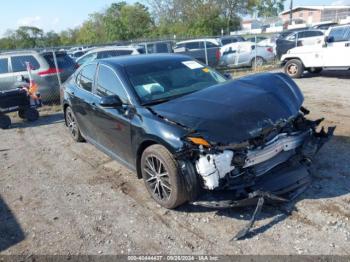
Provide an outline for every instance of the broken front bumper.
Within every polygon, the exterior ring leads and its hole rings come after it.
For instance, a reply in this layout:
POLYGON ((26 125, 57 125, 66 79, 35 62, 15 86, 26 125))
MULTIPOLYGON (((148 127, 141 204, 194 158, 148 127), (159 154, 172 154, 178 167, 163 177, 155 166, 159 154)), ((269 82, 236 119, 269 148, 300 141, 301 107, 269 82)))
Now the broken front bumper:
POLYGON ((326 133, 323 128, 319 133, 310 128, 303 132, 285 133, 281 133, 277 135, 267 143, 254 149, 246 149, 243 158, 237 166, 235 163, 235 157, 237 153, 233 150, 225 150, 221 152, 213 153, 202 153, 199 157, 195 164, 197 172, 203 179, 204 187, 209 190, 220 189, 242 189, 246 187, 246 194, 256 190, 265 190, 269 192, 273 192, 278 191, 278 187, 282 188, 286 187, 285 183, 296 183, 297 174, 306 174, 307 170, 304 164, 309 164, 314 156, 322 146, 333 134, 335 127, 330 127, 326 133), (274 180, 280 176, 282 177, 275 184, 274 180), (281 173, 281 175, 276 174, 276 172, 281 173), (272 186, 277 184, 277 188, 272 186))

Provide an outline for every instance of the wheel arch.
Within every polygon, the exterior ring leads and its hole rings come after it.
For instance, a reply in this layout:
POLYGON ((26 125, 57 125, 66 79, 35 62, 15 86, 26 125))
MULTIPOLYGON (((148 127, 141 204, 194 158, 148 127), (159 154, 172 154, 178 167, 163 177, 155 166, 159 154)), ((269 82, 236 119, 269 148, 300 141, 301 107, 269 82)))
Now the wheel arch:
POLYGON ((263 63, 267 63, 267 62, 266 58, 265 60, 263 56, 259 55, 258 54, 255 58, 255 56, 251 58, 250 63, 251 66, 254 66, 253 62, 254 63, 256 58, 261 58, 263 61, 263 63))
POLYGON ((304 63, 302 59, 299 58, 301 57, 296 57, 292 56, 294 57, 290 56, 292 57, 288 57, 283 60, 282 63, 283 67, 288 61, 295 59, 300 61, 304 67, 305 67, 304 63))
POLYGON ((137 176, 140 180, 142 178, 141 167, 141 159, 142 155, 146 148, 156 144, 164 146, 169 152, 173 154, 175 151, 175 149, 170 145, 164 141, 156 137, 147 137, 141 142, 136 151, 136 170, 137 176))
POLYGON ((66 116, 65 116, 67 108, 70 106, 68 102, 64 102, 63 105, 64 120, 66 127, 67 125, 66 116))

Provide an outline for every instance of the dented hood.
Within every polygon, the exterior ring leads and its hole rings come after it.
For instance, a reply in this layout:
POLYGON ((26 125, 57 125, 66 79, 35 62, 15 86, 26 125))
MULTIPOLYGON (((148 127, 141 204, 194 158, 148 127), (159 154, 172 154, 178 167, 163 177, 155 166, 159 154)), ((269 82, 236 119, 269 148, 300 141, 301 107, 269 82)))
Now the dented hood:
POLYGON ((151 107, 154 112, 161 116, 194 130, 204 138, 210 141, 221 143, 239 143, 257 136, 257 132, 263 128, 269 127, 278 122, 297 115, 303 102, 303 96, 300 90, 293 80, 284 74, 280 73, 274 74, 260 74, 246 77, 213 86, 197 92, 160 104, 151 107))

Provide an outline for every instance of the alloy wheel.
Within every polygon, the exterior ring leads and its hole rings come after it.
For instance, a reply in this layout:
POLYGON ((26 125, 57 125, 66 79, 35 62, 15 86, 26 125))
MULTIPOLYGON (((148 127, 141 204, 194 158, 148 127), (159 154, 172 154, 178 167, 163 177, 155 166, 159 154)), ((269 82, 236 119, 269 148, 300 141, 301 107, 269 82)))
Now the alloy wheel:
POLYGON ((298 71, 298 66, 296 64, 292 63, 288 66, 287 70, 288 74, 293 75, 295 75, 298 71))
POLYGON ((263 66, 264 62, 263 58, 259 57, 256 57, 254 61, 255 61, 255 67, 259 67, 263 66))
POLYGON ((145 164, 143 170, 146 175, 145 181, 151 192, 154 197, 161 201, 167 201, 170 197, 172 189, 168 172, 165 167, 164 163, 160 159, 154 155, 151 155, 146 158, 145 164))
POLYGON ((78 133, 78 129, 75 118, 71 110, 67 110, 66 114, 66 118, 68 129, 69 127, 70 132, 73 137, 76 137, 78 133))

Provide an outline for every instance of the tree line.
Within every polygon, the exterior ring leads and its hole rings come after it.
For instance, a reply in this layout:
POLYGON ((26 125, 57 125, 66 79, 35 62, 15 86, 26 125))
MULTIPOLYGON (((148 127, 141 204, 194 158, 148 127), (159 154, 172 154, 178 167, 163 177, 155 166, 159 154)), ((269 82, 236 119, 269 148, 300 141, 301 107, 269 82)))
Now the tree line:
POLYGON ((241 17, 254 14, 260 17, 266 17, 277 16, 279 12, 283 10, 284 0, 146 0, 147 6, 138 2, 134 4, 127 4, 125 1, 113 3, 103 11, 90 14, 87 20, 79 27, 68 29, 58 33, 53 31, 45 32, 41 29, 34 27, 26 26, 22 26, 15 30, 8 30, 0 41, 0 49, 34 48, 39 47, 67 46, 80 44, 89 45, 107 43, 126 40, 153 38, 151 39, 170 37, 190 37, 216 35, 220 35, 222 32, 229 35, 229 32, 240 28, 241 17))

